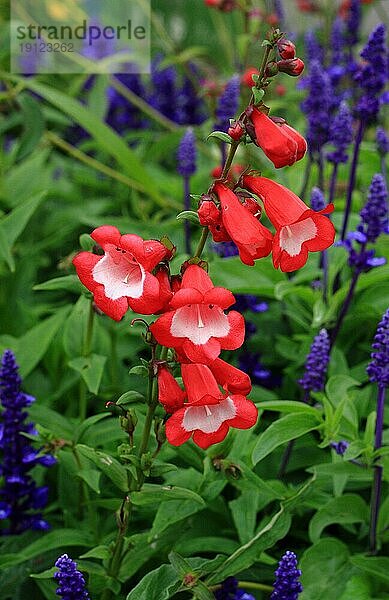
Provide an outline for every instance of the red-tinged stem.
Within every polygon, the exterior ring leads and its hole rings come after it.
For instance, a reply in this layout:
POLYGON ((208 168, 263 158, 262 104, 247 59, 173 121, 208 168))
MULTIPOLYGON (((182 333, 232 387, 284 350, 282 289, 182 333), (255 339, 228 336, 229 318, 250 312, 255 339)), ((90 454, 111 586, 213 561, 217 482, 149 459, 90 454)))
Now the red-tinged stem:
MULTIPOLYGON (((369 549, 371 554, 377 554, 377 528, 381 499, 381 495, 383 471, 383 466, 377 463, 374 467, 374 476, 372 489, 371 502, 370 528, 369 537, 369 549)), ((379 450, 382 445, 383 422, 384 412, 385 396, 386 388, 382 385, 378 385, 377 407, 375 437, 375 443, 374 447, 375 451, 379 450)))
POLYGON ((357 131, 354 147, 354 151, 351 166, 346 199, 346 204, 341 234, 342 241, 345 239, 347 231, 348 222, 351 210, 352 204, 352 197, 355 186, 358 161, 359 157, 360 148, 364 133, 365 129, 365 125, 364 121, 360 120, 357 131))

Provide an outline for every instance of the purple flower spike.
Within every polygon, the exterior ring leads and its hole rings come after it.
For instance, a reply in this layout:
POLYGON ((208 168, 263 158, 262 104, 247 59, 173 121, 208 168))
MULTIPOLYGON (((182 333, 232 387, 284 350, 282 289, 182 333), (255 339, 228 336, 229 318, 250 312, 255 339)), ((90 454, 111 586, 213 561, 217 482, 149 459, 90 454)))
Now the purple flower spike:
POLYGON ((216 111, 217 120, 215 125, 216 129, 226 132, 230 125, 229 119, 234 117, 237 112, 239 107, 240 89, 240 79, 239 75, 234 75, 227 83, 224 90, 219 99, 216 111))
POLYGON ((310 202, 312 210, 317 211, 319 211, 325 208, 326 204, 323 192, 317 187, 312 187, 310 202))
POLYGON ((85 587, 85 581, 83 576, 80 571, 77 570, 77 563, 70 559, 66 553, 57 559, 55 566, 60 570, 54 573, 54 578, 59 585, 55 593, 63 599, 61 600, 89 600, 90 598, 88 592, 85 587))
POLYGON ((192 128, 188 128, 187 130, 181 139, 178 149, 177 154, 177 170, 180 175, 184 177, 188 177, 192 175, 196 172, 196 141, 194 133, 192 128))
POLYGON ((362 95, 357 104, 356 111, 356 116, 363 121, 368 123, 376 120, 380 107, 380 96, 385 87, 387 80, 387 63, 386 30, 385 25, 381 22, 372 32, 366 45, 360 55, 363 60, 354 77, 362 91, 362 95))
POLYGON ((389 138, 385 131, 382 127, 377 127, 376 134, 376 140, 377 148, 379 152, 382 156, 385 156, 389 151, 389 138))
POLYGON ((35 510, 44 508, 47 502, 48 490, 46 486, 38 487, 29 472, 35 465, 49 466, 55 462, 54 457, 42 454, 31 446, 30 440, 22 434, 35 434, 35 428, 32 423, 25 422, 28 415, 25 409, 34 401, 33 397, 22 392, 20 388, 22 381, 18 373, 18 367, 13 354, 10 350, 6 350, 3 355, 0 370, 0 401, 3 408, 0 418, 0 475, 3 481, 3 486, 0 490, 0 521, 4 522, 3 534, 18 534, 28 529, 45 530, 50 527, 35 510))
POLYGON ((330 345, 330 340, 326 330, 322 329, 314 339, 306 359, 304 376, 298 382, 304 390, 308 392, 311 391, 317 392, 323 390, 329 361, 330 345))
POLYGON ((297 569, 297 557, 293 552, 287 551, 280 560, 278 569, 275 571, 276 579, 273 592, 269 600, 297 600, 299 595, 303 590, 301 583, 299 582, 299 578, 301 575, 301 570, 297 569))
POLYGON ((318 152, 328 140, 329 136, 330 111, 331 107, 332 89, 330 78, 319 61, 313 60, 310 66, 310 70, 309 74, 304 81, 304 87, 307 91, 307 96, 300 106, 306 115, 308 124, 306 136, 310 153, 318 152))
POLYGON ((378 326, 374 341, 372 345, 373 351, 371 355, 371 361, 366 369, 371 382, 376 382, 379 386, 388 387, 389 385, 389 307, 384 314, 382 319, 378 326))
POLYGON ((215 592, 215 596, 216 600, 255 600, 255 597, 241 589, 238 589, 238 582, 236 578, 232 577, 228 577, 222 584, 221 588, 215 592))
POLYGON ((331 125, 329 135, 329 142, 335 147, 334 151, 327 154, 327 160, 335 164, 344 163, 348 162, 348 157, 347 150, 353 139, 353 121, 351 112, 346 102, 342 102, 338 112, 334 118, 331 125))
POLYGON ((364 231, 367 241, 374 243, 381 233, 388 233, 389 224, 388 215, 388 194, 384 178, 381 174, 378 173, 373 176, 369 190, 368 199, 366 204, 360 213, 361 218, 364 226, 364 231))

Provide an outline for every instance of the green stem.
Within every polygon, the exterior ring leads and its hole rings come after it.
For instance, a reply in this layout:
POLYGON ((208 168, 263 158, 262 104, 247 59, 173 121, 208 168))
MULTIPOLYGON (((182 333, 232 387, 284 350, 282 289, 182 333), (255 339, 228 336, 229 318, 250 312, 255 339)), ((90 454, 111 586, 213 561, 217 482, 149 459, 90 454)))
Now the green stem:
POLYGON ((224 180, 225 179, 227 178, 229 170, 231 166, 236 152, 239 146, 240 142, 239 140, 231 143, 228 155, 227 156, 226 160, 220 179, 224 180))
POLYGON ((208 227, 203 227, 201 237, 198 243, 194 256, 194 258, 200 258, 206 243, 208 237, 209 231, 208 227))

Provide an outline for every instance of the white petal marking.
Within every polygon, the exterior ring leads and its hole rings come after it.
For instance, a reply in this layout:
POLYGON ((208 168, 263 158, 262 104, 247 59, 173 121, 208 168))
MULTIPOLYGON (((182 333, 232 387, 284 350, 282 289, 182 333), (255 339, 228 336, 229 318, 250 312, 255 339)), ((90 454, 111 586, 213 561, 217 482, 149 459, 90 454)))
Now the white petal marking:
POLYGON ((312 218, 310 217, 301 221, 282 227, 280 234, 280 248, 285 251, 291 256, 295 256, 300 254, 302 245, 304 242, 315 238, 317 233, 317 228, 312 218))
POLYGON ((236 416, 236 408, 233 401, 229 396, 217 404, 201 406, 193 406, 186 409, 183 421, 183 428, 187 431, 199 430, 205 433, 213 433, 217 431, 225 421, 232 419, 236 416))
POLYGON ((196 345, 203 345, 212 337, 225 337, 229 332, 230 328, 227 316, 220 307, 213 305, 211 309, 209 305, 201 304, 185 305, 177 309, 173 317, 170 332, 175 337, 186 337, 196 345))
POLYGON ((123 253, 114 249, 112 252, 107 252, 94 267, 92 273, 94 280, 104 286, 105 295, 112 300, 116 300, 122 297, 138 298, 142 295, 143 291, 145 276, 145 272, 142 266, 128 253, 123 253))

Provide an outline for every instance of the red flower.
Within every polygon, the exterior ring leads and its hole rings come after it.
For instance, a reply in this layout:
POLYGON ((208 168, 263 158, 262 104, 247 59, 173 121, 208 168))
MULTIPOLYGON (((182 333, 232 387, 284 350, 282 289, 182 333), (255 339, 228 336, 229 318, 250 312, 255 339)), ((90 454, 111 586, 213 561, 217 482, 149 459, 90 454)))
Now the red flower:
POLYGON ((303 71, 305 66, 303 61, 299 58, 295 58, 291 59, 282 60, 277 62, 278 70, 291 76, 298 77, 303 71))
POLYGON ((231 311, 226 315, 224 310, 236 302, 232 293, 224 288, 214 287, 211 280, 202 268, 197 265, 190 265, 184 273, 180 290, 173 297, 170 303, 170 311, 160 316, 156 322, 152 324, 150 328, 158 343, 181 351, 191 361, 206 364, 213 361, 219 356, 221 349, 227 349, 234 350, 241 346, 244 340, 244 333, 245 329, 243 316, 235 311, 231 311))
POLYGON ((245 71, 241 77, 241 83, 245 85, 250 88, 255 85, 255 83, 252 78, 253 75, 259 75, 259 71, 257 68, 253 67, 248 67, 245 71))
POLYGON ((230 237, 223 225, 221 211, 213 201, 205 200, 199 205, 198 213, 200 224, 209 228, 215 242, 220 242, 231 241, 230 237))
POLYGON ((327 248, 334 242, 335 230, 331 221, 324 215, 333 211, 333 205, 331 204, 321 211, 316 212, 308 208, 302 200, 292 192, 283 186, 264 177, 244 176, 242 185, 262 198, 267 216, 277 230, 273 244, 273 263, 276 268, 280 267, 282 271, 289 272, 301 268, 306 263, 309 251, 321 251, 327 248))
POLYGON ((241 394, 245 396, 250 393, 252 387, 249 375, 219 358, 218 357, 215 361, 208 365, 218 384, 224 388, 227 392, 241 394))
POLYGON ((279 40, 277 43, 277 47, 280 55, 282 59, 291 59, 295 57, 295 50, 296 50, 295 46, 291 41, 284 38, 284 39, 279 40))
POLYGON ((221 442, 226 436, 230 427, 241 429, 248 429, 256 423, 258 412, 256 406, 242 394, 230 395, 223 394, 219 388, 217 382, 210 369, 206 365, 196 364, 183 364, 181 368, 188 401, 184 406, 176 411, 166 422, 166 436, 170 444, 178 446, 186 442, 193 436, 194 443, 204 449, 213 444, 221 442))
POLYGON ((283 122, 277 122, 269 117, 265 114, 254 107, 249 116, 253 124, 255 133, 254 142, 263 150, 265 154, 273 163, 276 168, 280 168, 289 165, 293 164, 304 156, 307 146, 305 139, 295 130, 283 122))
POLYGON ((160 365, 158 369, 158 399, 167 413, 171 414, 173 413, 184 405, 184 401, 186 397, 186 393, 182 390, 166 365, 160 365))
POLYGON ((272 233, 253 215, 249 209, 242 205, 234 192, 224 184, 217 182, 214 185, 214 191, 218 195, 220 202, 222 214, 222 222, 227 232, 238 248, 240 257, 243 263, 253 266, 255 259, 264 257, 270 254, 272 246, 272 233))
POLYGON ((142 314, 152 314, 162 308, 163 302, 160 296, 160 286, 158 280, 151 272, 161 260, 165 258, 167 250, 160 242, 153 240, 145 241, 137 235, 131 234, 121 235, 117 228, 109 225, 99 227, 92 232, 91 237, 104 249, 104 256, 96 255, 89 252, 80 252, 73 260, 79 279, 93 293, 95 303, 105 314, 118 321, 123 317, 129 307, 135 312, 142 314))
POLYGON ((235 4, 236 6, 235 0, 204 0, 204 1, 207 6, 214 7, 224 12, 229 12, 231 11, 235 8, 235 4))
MULTIPOLYGON (((234 164, 231 168, 228 175, 228 181, 235 182, 237 181, 242 173, 245 169, 245 166, 238 164, 234 164)), ((220 178, 222 174, 223 168, 222 166, 217 166, 212 170, 210 174, 214 179, 218 179, 220 178)))

